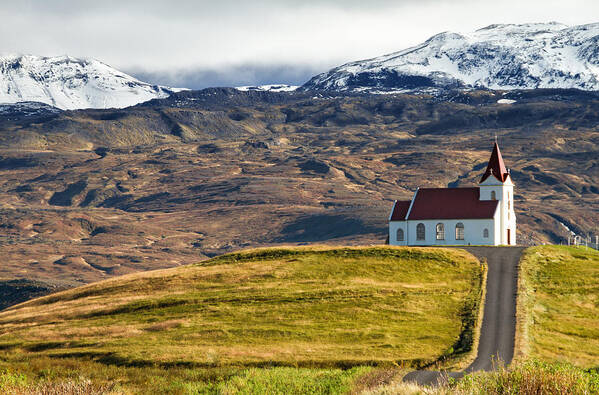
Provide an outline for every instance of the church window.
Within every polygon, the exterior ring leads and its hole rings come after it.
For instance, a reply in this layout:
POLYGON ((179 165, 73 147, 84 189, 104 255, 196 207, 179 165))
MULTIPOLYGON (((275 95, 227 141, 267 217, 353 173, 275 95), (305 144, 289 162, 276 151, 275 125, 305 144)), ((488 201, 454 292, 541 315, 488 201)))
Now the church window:
POLYGON ((455 229, 455 236, 456 240, 464 240, 464 227, 463 223, 457 223, 455 229))
POLYGON ((419 223, 416 228, 416 235, 417 240, 425 240, 425 226, 423 223, 419 223))
POLYGON ((491 191, 491 200, 497 200, 496 197, 496 193, 495 191, 491 191))
POLYGON ((483 236, 484 238, 488 238, 489 236, 489 231, 486 227, 483 231, 483 236))
POLYGON ((444 224, 442 223, 438 223, 436 226, 436 240, 444 240, 445 238, 444 224))
POLYGON ((401 228, 397 230, 397 241, 404 241, 404 233, 403 228, 402 230, 401 228))

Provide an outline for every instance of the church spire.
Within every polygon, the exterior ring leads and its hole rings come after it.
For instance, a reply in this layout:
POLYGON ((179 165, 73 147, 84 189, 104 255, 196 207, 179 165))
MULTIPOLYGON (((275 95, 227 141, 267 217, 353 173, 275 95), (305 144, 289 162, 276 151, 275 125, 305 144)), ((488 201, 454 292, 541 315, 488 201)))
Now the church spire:
POLYGON ((492 153, 490 158, 488 164, 487 168, 480 181, 480 183, 484 182, 488 177, 492 175, 498 180, 502 183, 506 181, 508 174, 500 151, 498 146, 497 141, 495 141, 492 153))

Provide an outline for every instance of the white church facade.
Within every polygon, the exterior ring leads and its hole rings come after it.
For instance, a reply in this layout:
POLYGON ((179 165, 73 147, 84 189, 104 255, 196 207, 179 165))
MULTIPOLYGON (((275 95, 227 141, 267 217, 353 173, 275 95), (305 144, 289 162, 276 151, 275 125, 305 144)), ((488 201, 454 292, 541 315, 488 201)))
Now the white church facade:
POLYGON ((411 201, 395 201, 389 220, 389 245, 415 246, 452 245, 516 245, 516 219, 513 206, 514 188, 509 171, 505 166, 496 141, 487 168, 480 181, 478 187, 468 188, 418 188, 411 201))

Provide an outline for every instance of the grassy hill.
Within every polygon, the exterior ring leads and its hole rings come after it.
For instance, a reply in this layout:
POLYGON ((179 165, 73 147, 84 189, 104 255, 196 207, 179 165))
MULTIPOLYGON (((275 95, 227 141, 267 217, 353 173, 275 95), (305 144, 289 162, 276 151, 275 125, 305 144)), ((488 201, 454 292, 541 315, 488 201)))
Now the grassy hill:
MULTIPOLYGON (((23 393, 120 393, 327 394, 356 393, 363 394, 422 393, 425 389, 401 382, 404 371, 434 362, 449 367, 469 350, 485 270, 472 255, 460 250, 380 247, 356 248, 322 246, 310 248, 283 248, 252 250, 221 256, 196 265, 123 276, 26 302, 0 313, 0 392, 23 393)), ((541 245, 526 250, 521 261, 517 358, 511 367, 494 372, 478 372, 425 393, 448 394, 483 393, 487 394, 592 393, 599 391, 599 365, 597 288, 599 284, 599 252, 580 248, 541 245)))
POLYGON ((226 255, 195 265, 128 275, 29 301, 0 313, 0 371, 7 368, 6 377, 23 374, 32 382, 88 378, 98 385, 114 382, 124 390, 190 392, 243 387, 252 383, 257 386, 285 384, 301 393, 312 385, 330 392, 344 391, 379 377, 367 366, 392 367, 417 367, 463 355, 470 351, 485 269, 473 256, 462 250, 381 247, 359 248, 316 247, 263 249, 226 255))
POLYGON ((518 309, 519 313, 519 350, 523 356, 537 358, 546 361, 559 361, 571 363, 583 368, 599 368, 599 251, 578 247, 552 246, 540 246, 527 249, 522 258, 518 309))

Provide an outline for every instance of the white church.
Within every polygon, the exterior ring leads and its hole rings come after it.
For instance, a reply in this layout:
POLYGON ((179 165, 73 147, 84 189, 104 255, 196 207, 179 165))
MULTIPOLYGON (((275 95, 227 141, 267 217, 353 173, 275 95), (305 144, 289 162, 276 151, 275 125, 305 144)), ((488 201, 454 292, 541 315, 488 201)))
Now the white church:
POLYGON ((488 165, 477 187, 469 188, 418 188, 411 201, 395 201, 389 220, 389 244, 402 246, 461 245, 516 245, 516 221, 513 204, 513 185, 509 171, 506 168, 496 141, 488 165))

